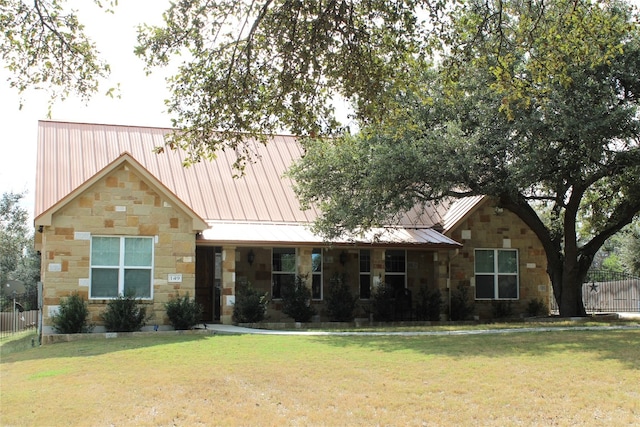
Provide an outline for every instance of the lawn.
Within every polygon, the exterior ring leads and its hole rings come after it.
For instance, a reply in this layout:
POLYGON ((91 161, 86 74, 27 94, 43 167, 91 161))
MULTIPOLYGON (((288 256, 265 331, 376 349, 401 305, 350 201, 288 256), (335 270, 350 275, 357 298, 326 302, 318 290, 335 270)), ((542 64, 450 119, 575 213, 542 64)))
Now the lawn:
POLYGON ((221 336, 160 334, 148 337, 77 341, 27 349, 3 355, 0 365, 2 425, 77 425, 88 426, 125 425, 364 426, 474 426, 557 426, 640 425, 640 329, 590 331, 581 330, 457 336, 221 336))

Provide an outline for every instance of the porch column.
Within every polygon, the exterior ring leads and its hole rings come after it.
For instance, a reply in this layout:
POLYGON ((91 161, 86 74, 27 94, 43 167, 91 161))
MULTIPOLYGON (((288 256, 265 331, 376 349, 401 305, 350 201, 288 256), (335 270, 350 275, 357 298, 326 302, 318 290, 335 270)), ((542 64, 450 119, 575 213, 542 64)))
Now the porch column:
POLYGON ((236 265, 236 246, 223 246, 222 251, 222 276, 221 280, 222 286, 221 294, 222 298, 221 305, 222 305, 221 316, 221 322, 224 324, 232 324, 233 307, 235 300, 235 287, 236 275, 235 271, 236 265))
POLYGON ((378 286, 385 281, 385 258, 386 252, 384 248, 373 248, 371 251, 371 263, 372 285, 372 291, 378 286))
POLYGON ((311 289, 311 283, 312 263, 311 261, 313 248, 309 247, 299 247, 297 251, 298 257, 297 263, 298 269, 298 274, 302 276, 306 276, 307 280, 307 286, 311 289))

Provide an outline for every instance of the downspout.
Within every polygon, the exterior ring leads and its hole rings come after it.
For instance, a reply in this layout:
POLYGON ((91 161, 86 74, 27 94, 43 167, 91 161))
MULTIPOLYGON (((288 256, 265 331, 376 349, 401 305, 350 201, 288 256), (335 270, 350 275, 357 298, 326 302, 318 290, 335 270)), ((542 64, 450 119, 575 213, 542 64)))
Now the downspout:
POLYGON ((452 292, 451 285, 451 261, 459 255, 459 249, 455 249, 453 252, 454 256, 451 256, 451 251, 449 251, 449 255, 447 265, 447 280, 446 284, 448 292, 448 308, 449 320, 451 320, 451 296, 452 292))

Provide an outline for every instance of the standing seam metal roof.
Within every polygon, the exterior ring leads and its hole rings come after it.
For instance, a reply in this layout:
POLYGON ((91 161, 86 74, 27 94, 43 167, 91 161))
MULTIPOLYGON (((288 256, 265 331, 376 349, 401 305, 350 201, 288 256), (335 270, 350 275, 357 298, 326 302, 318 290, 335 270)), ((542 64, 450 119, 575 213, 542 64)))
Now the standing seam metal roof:
MULTIPOLYGON (((316 219, 318 212, 313 208, 302 210, 293 190, 291 179, 282 177, 288 167, 304 153, 295 136, 280 135, 272 136, 266 145, 253 140, 248 140, 256 154, 255 162, 249 163, 242 178, 233 178, 235 171, 232 166, 237 157, 231 149, 218 152, 218 158, 184 167, 185 154, 181 151, 165 149, 163 153, 154 153, 155 147, 165 147, 165 137, 173 129, 48 121, 40 121, 38 137, 35 214, 36 218, 84 183, 123 153, 128 152, 151 174, 203 219, 231 223, 259 223, 308 225, 316 219)), ((404 231, 397 231, 391 241, 409 243, 456 244, 433 230, 418 231, 442 225, 447 206, 429 204, 417 208, 402 217, 400 225, 408 228, 404 231)))

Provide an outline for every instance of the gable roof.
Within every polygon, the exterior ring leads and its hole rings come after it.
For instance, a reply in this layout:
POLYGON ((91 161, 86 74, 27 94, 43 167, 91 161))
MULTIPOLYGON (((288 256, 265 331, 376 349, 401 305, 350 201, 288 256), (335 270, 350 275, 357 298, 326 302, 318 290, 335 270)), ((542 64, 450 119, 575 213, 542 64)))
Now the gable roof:
POLYGON ((46 226, 51 225, 52 215, 97 182, 105 177, 123 165, 127 166, 144 179, 146 183, 158 193, 171 202, 171 204, 184 212, 191 218, 193 231, 201 231, 209 227, 207 223, 194 212, 190 207, 186 205, 174 194, 152 175, 138 162, 128 153, 125 152, 108 165, 103 168, 68 194, 35 218, 35 225, 38 226, 42 225, 46 226))
POLYGON ((291 161, 301 155, 301 149, 293 136, 273 136, 268 149, 261 144, 250 141, 262 161, 247 165, 246 176, 235 180, 232 165, 236 158, 235 152, 221 151, 215 161, 204 161, 187 168, 183 166, 185 155, 179 150, 166 150, 160 154, 154 153, 154 148, 164 146, 164 138, 172 129, 40 121, 38 137, 35 212, 36 218, 125 152, 129 153, 152 175, 201 217, 207 220, 295 222, 311 222, 317 215, 314 210, 302 211, 299 207, 289 179, 280 178, 291 161))
POLYGON ((453 202, 444 216, 444 231, 445 235, 457 227, 477 209, 487 198, 486 196, 479 195, 481 196, 471 196, 458 199, 453 202))
MULTIPOLYGON (((220 151, 216 160, 200 162, 184 168, 185 153, 180 150, 166 150, 158 154, 153 149, 165 146, 165 138, 173 129, 48 121, 40 121, 38 133, 35 214, 36 219, 74 194, 101 171, 125 153, 170 194, 179 200, 198 217, 205 220, 211 228, 206 235, 213 240, 224 237, 211 230, 222 230, 216 223, 236 224, 245 227, 249 224, 270 224, 280 226, 279 232, 283 232, 282 226, 305 226, 312 223, 318 216, 316 209, 302 210, 293 190, 292 180, 283 176, 290 165, 304 153, 295 136, 274 134, 266 145, 250 139, 246 142, 256 154, 256 161, 247 163, 244 177, 234 178, 233 164, 237 154, 231 150, 220 151)), ((399 224, 405 231, 392 238, 373 234, 364 240, 383 242, 430 244, 458 246, 458 243, 434 231, 407 233, 406 230, 442 229, 446 206, 428 204, 404 215, 399 224)), ((322 240, 316 235, 313 240, 322 240)))

